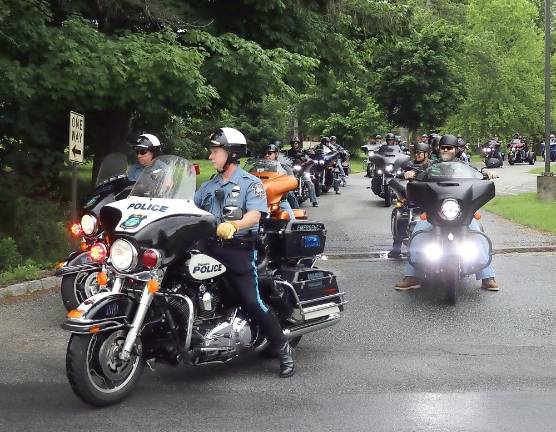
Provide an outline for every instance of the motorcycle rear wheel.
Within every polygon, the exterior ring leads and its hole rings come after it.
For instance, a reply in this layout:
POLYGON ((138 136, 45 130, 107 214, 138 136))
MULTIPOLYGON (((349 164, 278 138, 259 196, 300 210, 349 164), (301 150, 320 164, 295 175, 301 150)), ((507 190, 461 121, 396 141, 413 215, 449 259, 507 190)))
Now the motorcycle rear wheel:
POLYGON ((117 330, 110 333, 99 333, 88 335, 72 334, 68 345, 66 357, 66 371, 69 382, 75 394, 86 403, 99 407, 115 404, 128 396, 137 383, 144 367, 144 360, 140 355, 132 354, 128 362, 120 360, 118 356, 124 343, 127 331, 123 330, 117 330))

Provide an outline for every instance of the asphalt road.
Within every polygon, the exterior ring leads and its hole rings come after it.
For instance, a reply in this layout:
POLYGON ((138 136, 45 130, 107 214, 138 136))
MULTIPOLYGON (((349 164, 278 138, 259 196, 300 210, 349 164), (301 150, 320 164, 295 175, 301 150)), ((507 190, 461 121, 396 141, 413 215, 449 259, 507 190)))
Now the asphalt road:
MULTIPOLYGON (((74 427, 83 430, 232 431, 335 430, 358 431, 553 431, 556 423, 556 351, 555 340, 556 296, 550 271, 556 264, 555 254, 500 254, 493 261, 502 290, 496 293, 482 291, 477 280, 463 281, 457 306, 445 306, 441 294, 430 288, 401 293, 391 289, 402 273, 403 261, 383 259, 342 259, 337 256, 352 250, 381 251, 389 246, 387 211, 365 186, 368 179, 354 175, 341 196, 322 196, 320 208, 310 210, 314 217, 327 222, 330 259, 319 264, 334 271, 350 302, 340 325, 303 337, 297 350, 298 372, 290 379, 278 379, 276 361, 249 355, 225 364, 182 368, 158 367, 154 373, 146 370, 133 395, 119 405, 99 410, 84 405, 73 395, 65 376, 65 349, 69 335, 58 328, 65 314, 57 293, 49 292, 0 304, 0 431, 57 431, 74 427)), ((531 233, 509 223, 515 243, 528 245, 531 233)), ((510 240, 494 229, 492 235, 495 248, 499 237, 510 245, 510 240)), ((484 217, 487 230, 499 223, 496 218, 484 217)))

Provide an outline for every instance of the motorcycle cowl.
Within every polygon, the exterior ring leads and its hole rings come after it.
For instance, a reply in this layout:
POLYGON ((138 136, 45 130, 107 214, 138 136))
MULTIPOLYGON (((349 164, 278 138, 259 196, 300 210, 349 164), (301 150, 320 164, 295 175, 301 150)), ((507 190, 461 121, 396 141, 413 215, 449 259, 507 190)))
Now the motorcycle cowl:
POLYGON ((76 310, 83 314, 79 317, 73 318, 68 318, 61 326, 63 329, 76 334, 84 334, 99 333, 120 328, 129 327, 136 309, 137 305, 136 301, 130 297, 122 293, 101 292, 85 300, 76 310))
POLYGON ((82 272, 95 271, 100 269, 101 265, 97 263, 92 262, 89 256, 89 252, 75 252, 69 255, 70 257, 65 264, 65 265, 54 273, 55 276, 63 276, 77 273, 82 272))

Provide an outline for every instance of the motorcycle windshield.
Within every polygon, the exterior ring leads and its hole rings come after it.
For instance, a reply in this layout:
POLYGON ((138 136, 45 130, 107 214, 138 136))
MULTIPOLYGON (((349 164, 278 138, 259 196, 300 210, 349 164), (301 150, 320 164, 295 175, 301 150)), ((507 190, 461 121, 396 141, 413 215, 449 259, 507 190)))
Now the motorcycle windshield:
POLYGON ((255 173, 267 172, 286 173, 286 171, 280 162, 276 160, 255 159, 251 159, 247 161, 246 167, 248 172, 255 173))
POLYGON ((130 196, 155 198, 192 200, 196 189, 196 176, 195 167, 187 160, 177 156, 168 155, 164 155, 155 159, 153 164, 149 167, 145 167, 131 191, 130 196))
POLYGON ((95 186, 99 186, 105 183, 107 183, 119 177, 123 176, 127 176, 127 171, 128 165, 126 156, 122 153, 111 153, 104 158, 102 162, 98 172, 95 186))
POLYGON ((431 165, 431 166, 418 176, 418 180, 423 181, 430 181, 435 182, 446 179, 483 179, 483 174, 465 163, 457 161, 450 162, 442 162, 431 165))

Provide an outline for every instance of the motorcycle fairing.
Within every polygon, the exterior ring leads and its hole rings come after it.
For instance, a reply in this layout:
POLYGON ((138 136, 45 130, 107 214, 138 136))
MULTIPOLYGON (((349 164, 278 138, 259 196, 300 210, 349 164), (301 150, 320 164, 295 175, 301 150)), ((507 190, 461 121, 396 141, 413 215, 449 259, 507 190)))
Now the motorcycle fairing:
POLYGON ((80 272, 85 271, 91 271, 95 270, 100 269, 101 265, 97 263, 92 262, 89 255, 89 252, 79 252, 75 251, 77 252, 73 252, 65 263, 64 266, 55 272, 55 276, 62 276, 80 272))

